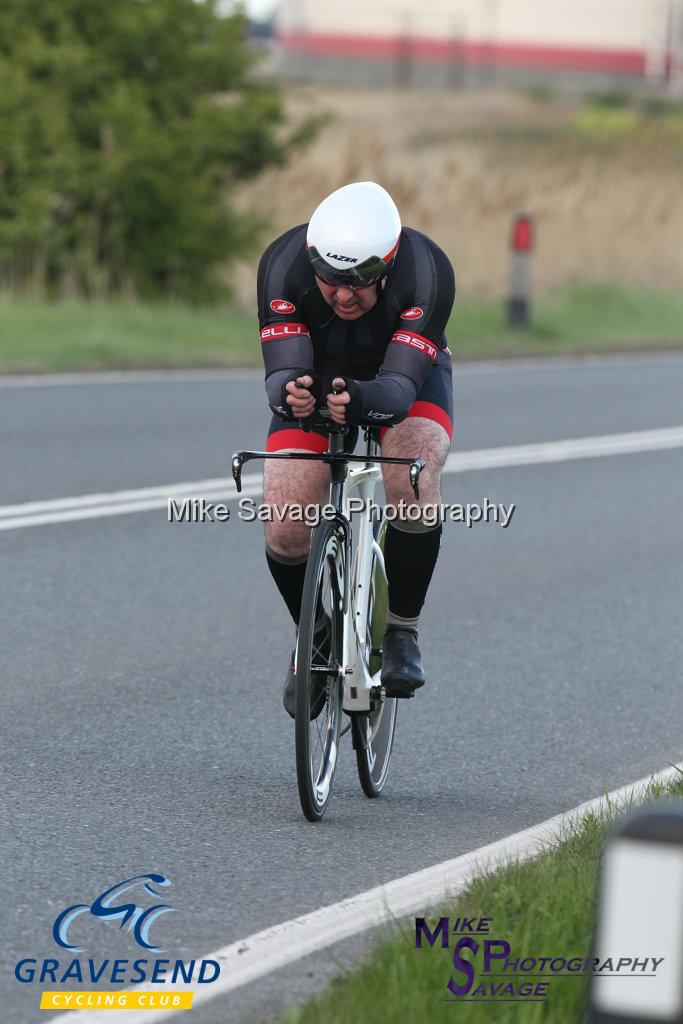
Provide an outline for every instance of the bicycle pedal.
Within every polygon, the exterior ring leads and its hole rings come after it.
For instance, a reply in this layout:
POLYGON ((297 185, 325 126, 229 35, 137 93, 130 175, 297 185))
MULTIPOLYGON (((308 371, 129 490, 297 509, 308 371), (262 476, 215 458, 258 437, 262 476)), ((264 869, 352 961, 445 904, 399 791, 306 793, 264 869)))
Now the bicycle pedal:
POLYGON ((409 699, 414 697, 415 690, 406 690, 398 688, 392 688, 390 685, 385 688, 385 696, 389 698, 402 699, 409 699))

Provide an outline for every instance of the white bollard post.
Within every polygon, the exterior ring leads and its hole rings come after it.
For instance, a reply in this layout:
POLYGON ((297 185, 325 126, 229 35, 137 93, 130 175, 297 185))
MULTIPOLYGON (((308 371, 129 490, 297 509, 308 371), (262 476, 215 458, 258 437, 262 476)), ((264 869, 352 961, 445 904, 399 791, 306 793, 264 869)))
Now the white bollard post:
POLYGON ((649 807, 626 818, 609 840, 603 858, 587 1023, 595 1024, 683 1024, 683 805, 682 801, 676 804, 649 807))

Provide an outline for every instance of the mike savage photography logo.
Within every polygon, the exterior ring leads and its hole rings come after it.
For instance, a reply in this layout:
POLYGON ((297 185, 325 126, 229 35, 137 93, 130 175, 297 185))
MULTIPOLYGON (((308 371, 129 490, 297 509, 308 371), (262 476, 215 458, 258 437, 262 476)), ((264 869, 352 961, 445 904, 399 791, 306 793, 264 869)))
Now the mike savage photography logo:
POLYGON ((415 949, 433 955, 441 955, 445 961, 444 982, 448 1002, 542 1002, 547 998, 554 981, 559 978, 602 977, 656 977, 658 969, 666 958, 661 956, 639 958, 631 956, 609 957, 580 957, 553 952, 538 956, 512 948, 510 942, 492 932, 493 917, 443 917, 429 919, 419 916, 415 921, 415 949), (430 925, 428 920, 436 920, 436 925, 430 925))
MULTIPOLYGON (((383 518, 388 521, 400 520, 410 522, 420 521, 429 528, 448 521, 462 524, 470 529, 479 524, 492 524, 507 529, 517 508, 515 504, 506 505, 486 498, 480 503, 428 503, 421 506, 401 500, 395 505, 380 505, 371 501, 369 509, 371 520, 376 523, 383 518)), ((252 498, 240 498, 237 504, 237 518, 243 522, 300 522, 313 527, 324 521, 334 521, 337 515, 333 504, 313 504, 285 503, 281 505, 258 503, 252 498)), ((232 511, 227 502, 215 502, 199 497, 187 497, 182 499, 168 498, 167 519, 169 523, 228 523, 232 517, 232 511)), ((349 500, 348 507, 350 515, 366 512, 366 502, 358 497, 349 500)))
POLYGON ((59 912, 52 925, 52 938, 58 948, 71 954, 84 952, 87 946, 80 936, 93 933, 88 924, 95 920, 105 928, 117 927, 146 955, 133 958, 61 956, 41 958, 28 956, 17 961, 14 970, 15 981, 30 988, 49 985, 70 987, 42 991, 40 1009, 191 1009, 194 991, 188 986, 210 984, 218 980, 221 971, 219 962, 210 959, 190 960, 151 957, 147 954, 164 952, 153 940, 152 933, 161 918, 177 911, 166 902, 157 902, 172 884, 168 876, 155 872, 131 877, 107 888, 88 903, 74 903, 59 912), (92 991, 90 985, 117 986, 113 989, 92 991))

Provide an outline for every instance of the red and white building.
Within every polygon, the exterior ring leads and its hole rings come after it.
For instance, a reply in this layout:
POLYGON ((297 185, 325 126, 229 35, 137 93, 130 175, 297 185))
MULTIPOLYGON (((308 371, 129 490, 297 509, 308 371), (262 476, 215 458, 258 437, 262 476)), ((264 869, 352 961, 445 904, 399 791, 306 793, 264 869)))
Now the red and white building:
POLYGON ((680 82, 683 72, 683 0, 423 0, 282 0, 275 16, 284 70, 305 77, 349 82, 443 80, 455 83, 494 77, 546 78, 556 76, 574 80, 647 81, 655 84, 680 82))

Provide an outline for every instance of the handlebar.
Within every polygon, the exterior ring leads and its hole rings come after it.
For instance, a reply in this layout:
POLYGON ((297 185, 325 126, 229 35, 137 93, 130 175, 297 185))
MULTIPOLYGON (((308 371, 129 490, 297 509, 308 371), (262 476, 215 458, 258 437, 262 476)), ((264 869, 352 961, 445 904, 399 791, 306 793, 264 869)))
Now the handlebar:
MULTIPOLYGON (((232 460, 232 474, 239 494, 241 490, 241 477, 242 467, 247 461, 263 458, 295 459, 305 461, 322 461, 331 466, 335 464, 346 464, 350 462, 407 465, 409 469, 409 478, 416 500, 419 500, 419 477, 426 464, 425 460, 418 458, 413 459, 366 455, 356 456, 339 451, 342 441, 338 441, 339 448, 330 448, 324 453, 299 453, 285 452, 279 453, 242 451, 234 454, 232 460)), ((350 426, 331 421, 329 410, 326 408, 317 410, 309 416, 298 419, 301 429, 306 433, 310 432, 315 421, 316 413, 330 436, 346 434, 350 426)), ((333 387, 333 394, 338 395, 343 393, 346 387, 333 387)), ((369 432, 378 424, 365 424, 366 435, 369 439, 369 432)), ((311 390, 296 381, 292 381, 298 390, 311 390)))
POLYGON ((365 464, 369 462, 380 464, 392 464, 405 465, 409 467, 409 478, 416 500, 419 500, 419 480, 421 472, 426 466, 425 460, 418 458, 413 459, 378 456, 357 456, 343 452, 337 453, 328 451, 323 453, 282 452, 276 453, 257 451, 241 451, 234 454, 232 460, 232 474, 235 481, 237 492, 241 493, 241 479, 242 467, 246 462, 256 459, 294 459, 302 461, 322 461, 329 465, 336 464, 346 464, 353 462, 365 464))

